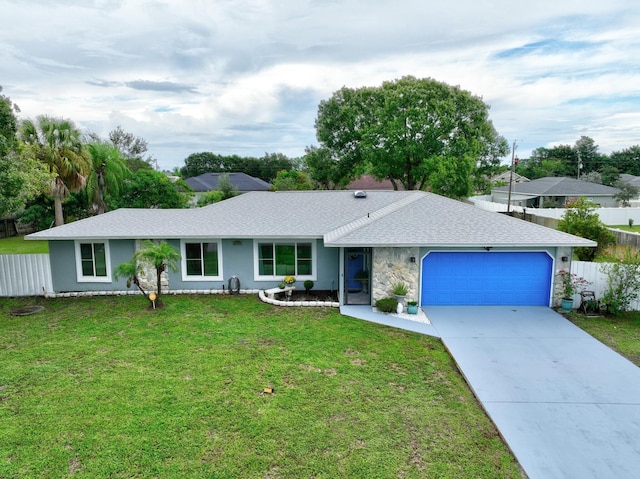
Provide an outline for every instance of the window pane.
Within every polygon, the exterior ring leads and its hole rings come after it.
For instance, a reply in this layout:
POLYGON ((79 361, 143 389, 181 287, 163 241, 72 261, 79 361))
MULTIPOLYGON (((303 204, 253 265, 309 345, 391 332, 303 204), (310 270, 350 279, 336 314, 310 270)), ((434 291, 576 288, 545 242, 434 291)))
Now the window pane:
POLYGON ((94 276, 93 261, 91 260, 83 260, 81 261, 82 271, 82 275, 85 276, 94 276))
POLYGON ((299 243, 297 246, 297 275, 312 275, 312 247, 311 243, 299 243))
POLYGON ((93 260, 93 255, 92 244, 90 243, 84 243, 80 245, 81 259, 84 260, 93 260))
POLYGON ((258 246, 258 252, 259 256, 258 263, 259 275, 270 276, 274 275, 273 260, 273 243, 260 243, 258 246))
POLYGON ((95 275, 101 277, 106 277, 107 273, 106 256, 104 243, 94 243, 95 265, 95 275))
POLYGON ((312 264, 311 260, 298 260, 298 269, 297 274, 302 276, 303 275, 312 275, 312 264))
POLYGON ((190 276, 201 276, 202 274, 202 263, 200 259, 187 259, 186 261, 187 275, 190 276))
POLYGON ((204 275, 211 276, 218 276, 218 262, 217 243, 205 243, 202 245, 203 253, 204 275))
POLYGON ((295 275, 295 246, 286 244, 275 244, 276 268, 276 275, 295 275))
POLYGON ((273 244, 271 243, 260 243, 259 246, 259 258, 262 259, 273 259, 273 244))
POLYGON ((200 243, 186 243, 185 246, 185 250, 186 258, 189 259, 196 259, 200 260, 201 258, 201 247, 200 243))
POLYGON ((267 260, 265 261, 259 261, 259 275, 268 276, 272 276, 274 273, 273 268, 273 264, 272 260, 267 260))
POLYGON ((302 259, 309 259, 309 261, 312 257, 312 248, 311 243, 299 243, 297 246, 297 256, 299 260, 302 259))

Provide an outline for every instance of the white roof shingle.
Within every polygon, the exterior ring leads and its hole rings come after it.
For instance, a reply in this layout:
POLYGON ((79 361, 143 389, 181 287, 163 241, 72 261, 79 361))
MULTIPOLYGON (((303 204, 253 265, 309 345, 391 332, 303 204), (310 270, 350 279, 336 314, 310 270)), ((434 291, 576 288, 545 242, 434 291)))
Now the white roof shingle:
POLYGON ((28 239, 57 240, 110 238, 116 239, 225 238, 323 238, 327 246, 499 246, 510 247, 575 246, 595 246, 594 242, 548 228, 496 213, 484 211, 462 202, 419 191, 368 191, 365 198, 356 198, 353 191, 301 191, 297 192, 251 192, 203 208, 163 210, 159 209, 121 209, 29 235, 28 239))

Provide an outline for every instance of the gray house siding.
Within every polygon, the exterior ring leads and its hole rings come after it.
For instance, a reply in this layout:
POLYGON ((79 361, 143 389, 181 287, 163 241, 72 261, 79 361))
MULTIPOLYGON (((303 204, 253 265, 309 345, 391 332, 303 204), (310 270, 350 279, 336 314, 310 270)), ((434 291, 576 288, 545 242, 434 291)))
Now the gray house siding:
MULTIPOLYGON (((278 281, 254 281, 254 248, 252 239, 226 239, 221 241, 222 257, 222 279, 211 281, 183 281, 180 261, 178 271, 168 270, 169 290, 194 290, 227 288, 229 277, 236 275, 240 280, 242 289, 267 289, 277 286, 278 281)), ((62 241, 49 241, 51 269, 53 273, 53 292, 97 291, 127 291, 126 278, 114 279, 112 274, 110 282, 77 281, 75 245, 74 241, 62 241)), ((314 288, 318 290, 338 289, 339 267, 339 248, 326 248, 321 240, 313 240, 316 245, 316 262, 314 266, 317 276, 314 288)), ((120 264, 130 260, 136 249, 136 240, 108 240, 109 247, 111 272, 120 264)), ((180 239, 165 240, 179 251, 180 247, 180 239)), ((296 286, 302 290, 303 286, 301 281, 296 286)))
MULTIPOLYGON (((223 239, 222 244, 222 280, 206 281, 183 281, 181 272, 169 272, 169 284, 170 290, 218 289, 227 288, 229 278, 236 276, 240 281, 241 289, 268 289, 277 286, 278 281, 255 281, 254 276, 254 243, 252 239, 223 239)), ((316 261, 315 268, 317 275, 314 288, 318 290, 324 290, 337 289, 339 273, 339 248, 328 248, 324 247, 322 240, 313 240, 316 245, 316 261)), ((179 249, 180 247, 179 240, 168 241, 179 249)), ((299 289, 304 288, 301 281, 296 284, 299 289)), ((293 237, 290 241, 297 241, 293 237)))
MULTIPOLYGON (((78 282, 76 269, 75 246, 74 241, 49 241, 49 254, 51 266, 53 285, 53 291, 58 292, 83 291, 111 291, 126 290, 126 278, 117 281, 112 278, 110 282, 78 282)), ((131 240, 109 240, 111 272, 120 264, 130 260, 135 250, 135 242, 131 240)))

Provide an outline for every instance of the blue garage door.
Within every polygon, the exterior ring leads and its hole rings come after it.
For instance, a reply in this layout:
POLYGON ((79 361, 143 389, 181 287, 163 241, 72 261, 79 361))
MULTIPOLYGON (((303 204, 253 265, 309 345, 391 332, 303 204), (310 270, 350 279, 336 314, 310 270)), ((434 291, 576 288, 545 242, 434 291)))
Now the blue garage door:
POLYGON ((549 306, 552 276, 552 258, 544 252, 433 252, 424 257, 422 267, 422 289, 421 304, 426 305, 534 305, 549 306))

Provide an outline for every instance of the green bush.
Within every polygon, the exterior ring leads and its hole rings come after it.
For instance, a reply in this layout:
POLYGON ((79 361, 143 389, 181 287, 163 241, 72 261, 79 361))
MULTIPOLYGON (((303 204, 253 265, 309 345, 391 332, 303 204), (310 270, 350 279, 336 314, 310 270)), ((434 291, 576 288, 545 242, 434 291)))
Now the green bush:
POLYGON ((397 306, 398 302, 395 298, 383 298, 376 301, 375 305, 378 310, 382 312, 388 313, 396 311, 397 306))
POLYGON ((600 268, 607 278, 607 288, 604 293, 602 299, 602 303, 606 305, 609 313, 616 315, 629 310, 631 303, 638 298, 640 291, 640 254, 627 246, 622 260, 618 263, 603 263, 600 268))
POLYGON ((311 280, 305 280, 303 284, 306 291, 307 291, 311 290, 314 286, 314 282, 311 280))

